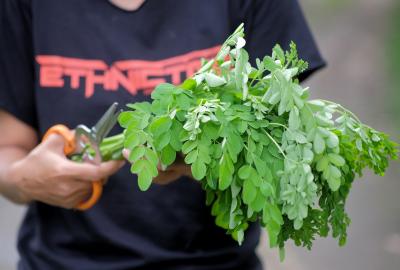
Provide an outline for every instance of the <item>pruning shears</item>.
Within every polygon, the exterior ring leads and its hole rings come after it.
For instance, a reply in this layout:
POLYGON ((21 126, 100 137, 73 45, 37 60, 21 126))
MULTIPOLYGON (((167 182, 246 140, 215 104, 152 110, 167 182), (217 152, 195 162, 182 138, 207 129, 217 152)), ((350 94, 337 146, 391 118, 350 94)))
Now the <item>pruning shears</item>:
MULTIPOLYGON (((80 124, 73 130, 69 129, 67 126, 60 124, 55 125, 48 129, 43 138, 43 141, 47 139, 51 134, 60 134, 64 139, 64 152, 67 157, 76 154, 81 155, 84 162, 95 164, 100 164, 102 161, 99 145, 115 125, 120 111, 117 111, 118 103, 113 103, 93 127, 89 129, 87 126, 80 124)), ((92 182, 92 193, 89 199, 80 203, 76 207, 76 209, 84 211, 90 208, 98 201, 101 196, 103 187, 101 181, 100 180, 92 182)))

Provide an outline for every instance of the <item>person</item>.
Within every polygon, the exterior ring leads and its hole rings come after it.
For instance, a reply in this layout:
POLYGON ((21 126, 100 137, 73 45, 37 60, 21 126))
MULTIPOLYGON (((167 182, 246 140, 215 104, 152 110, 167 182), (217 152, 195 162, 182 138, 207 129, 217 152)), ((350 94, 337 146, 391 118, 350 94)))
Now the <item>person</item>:
POLYGON ((248 270, 263 269, 255 253, 260 234, 259 225, 254 224, 247 230, 244 243, 240 246, 220 228, 215 225, 200 185, 192 180, 187 166, 175 163, 155 180, 163 185, 154 185, 146 192, 139 191, 135 177, 121 161, 109 161, 98 165, 74 163, 63 155, 63 139, 56 134, 40 144, 41 137, 50 126, 60 123, 73 127, 80 123, 92 125, 113 101, 125 104, 148 99, 152 89, 161 82, 178 83, 195 72, 200 65, 200 59, 213 57, 224 40, 241 22, 245 23, 247 47, 252 60, 270 53, 276 42, 287 48, 291 40, 297 43, 300 56, 309 62, 309 68, 300 79, 304 79, 324 64, 297 1, 293 0, 163 0, 93 0, 89 1, 71 0, 60 1, 46 0, 1 0, 0 8, 0 193, 14 203, 27 205, 28 209, 18 234, 19 270, 74 269, 171 269, 175 270, 192 269, 243 269, 248 270), (90 194, 92 179, 108 179, 99 203, 87 211, 70 210, 90 194))

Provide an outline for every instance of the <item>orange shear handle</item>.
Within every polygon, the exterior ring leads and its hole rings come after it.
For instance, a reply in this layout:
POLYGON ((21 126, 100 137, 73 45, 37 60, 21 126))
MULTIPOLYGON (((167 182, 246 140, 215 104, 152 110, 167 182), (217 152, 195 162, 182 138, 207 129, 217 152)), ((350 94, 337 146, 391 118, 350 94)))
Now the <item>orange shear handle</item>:
MULTIPOLYGON (((49 129, 47 131, 44 135, 42 141, 45 141, 52 134, 56 134, 61 135, 64 139, 65 144, 64 145, 64 154, 67 155, 73 154, 76 148, 76 143, 74 133, 69 128, 64 125, 59 124, 53 126, 49 129)), ((92 193, 89 199, 78 204, 75 208, 82 211, 90 209, 98 201, 101 196, 103 187, 100 181, 93 181, 92 184, 92 193)))

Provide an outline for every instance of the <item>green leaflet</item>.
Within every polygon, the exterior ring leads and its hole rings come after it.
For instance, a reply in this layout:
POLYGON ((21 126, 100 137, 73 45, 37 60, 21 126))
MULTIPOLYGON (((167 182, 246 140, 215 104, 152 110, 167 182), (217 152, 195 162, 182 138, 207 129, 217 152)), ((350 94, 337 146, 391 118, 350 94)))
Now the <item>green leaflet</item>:
POLYGON ((165 165, 170 165, 175 161, 176 157, 176 152, 172 146, 168 145, 162 149, 161 154, 161 162, 165 165))
POLYGON ((220 77, 212 73, 206 73, 205 76, 205 80, 210 87, 216 87, 224 85, 226 82, 226 80, 222 77, 220 77))
POLYGON ((138 160, 144 156, 146 149, 146 148, 142 146, 139 146, 135 148, 130 152, 129 159, 129 160, 131 163, 135 163, 138 160))
POLYGON ((245 165, 241 167, 238 172, 238 176, 242 179, 248 179, 252 173, 255 173, 254 169, 249 165, 245 165))
POLYGON ((196 86, 196 81, 190 78, 186 79, 181 85, 181 88, 187 90, 193 90, 196 86))
POLYGON ((290 111, 289 116, 288 122, 290 130, 291 129, 296 130, 300 128, 300 124, 301 124, 299 115, 299 111, 296 106, 295 108, 294 106, 293 110, 290 111))
POLYGON ((345 164, 345 159, 341 156, 339 154, 331 153, 329 154, 328 155, 329 161, 335 165, 339 167, 344 166, 345 164))
POLYGON ((238 53, 236 61, 234 70, 235 78, 236 88, 242 90, 243 99, 246 99, 248 94, 248 88, 247 84, 248 78, 248 72, 246 69, 246 67, 248 63, 249 58, 248 54, 244 49, 240 49, 238 53))
POLYGON ((314 150, 316 154, 321 154, 325 149, 325 142, 320 133, 316 133, 313 144, 314 146, 314 150))
POLYGON ((333 191, 337 191, 339 189, 341 180, 339 179, 341 178, 331 177, 329 178, 327 178, 328 184, 331 190, 333 191))
POLYGON ((150 124, 149 129, 151 133, 155 136, 160 136, 168 132, 172 124, 172 122, 170 118, 166 116, 162 116, 158 118, 157 118, 150 124))
POLYGON ((220 190, 224 190, 229 187, 231 183, 233 178, 234 166, 231 159, 229 155, 225 153, 222 157, 221 160, 219 167, 219 188, 220 190))
POLYGON ((192 165, 192 173, 193 177, 197 180, 200 180, 205 177, 206 173, 206 169, 207 169, 205 164, 199 159, 197 159, 192 165))
POLYGON ((250 179, 246 179, 244 182, 243 186, 242 197, 244 203, 248 205, 254 200, 255 200, 257 194, 257 190, 253 183, 250 179))
POLYGON ((151 181, 153 177, 157 176, 158 172, 156 166, 153 166, 155 165, 151 163, 151 161, 145 159, 141 159, 132 164, 131 168, 131 172, 138 175, 138 183, 140 190, 144 191, 148 189, 150 187, 151 181))

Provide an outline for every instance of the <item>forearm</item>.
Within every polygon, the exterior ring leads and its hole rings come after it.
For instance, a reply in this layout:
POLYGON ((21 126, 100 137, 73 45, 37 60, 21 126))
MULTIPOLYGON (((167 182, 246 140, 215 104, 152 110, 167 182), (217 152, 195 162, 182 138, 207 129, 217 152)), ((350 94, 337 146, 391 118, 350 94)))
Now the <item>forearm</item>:
POLYGON ((15 164, 17 162, 23 159, 28 154, 28 150, 22 148, 17 146, 0 146, 0 194, 2 195, 11 201, 18 204, 25 204, 29 201, 23 196, 19 190, 16 182, 15 173, 11 169, 15 164))

